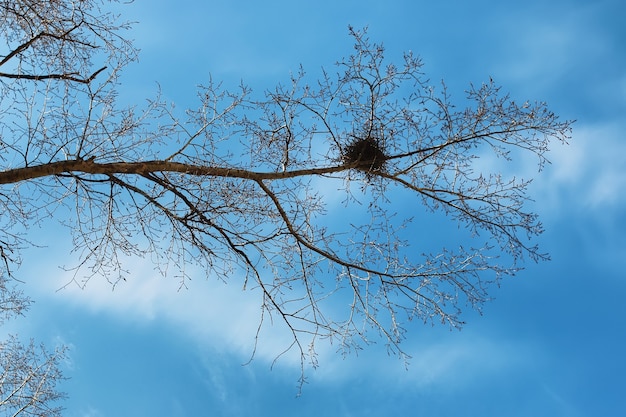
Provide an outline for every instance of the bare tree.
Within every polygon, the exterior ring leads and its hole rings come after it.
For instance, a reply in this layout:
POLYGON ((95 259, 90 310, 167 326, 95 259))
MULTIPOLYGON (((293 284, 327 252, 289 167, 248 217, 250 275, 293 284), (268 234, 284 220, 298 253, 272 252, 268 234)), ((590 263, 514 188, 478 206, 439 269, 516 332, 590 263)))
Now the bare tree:
POLYGON ((57 391, 56 386, 64 378, 59 365, 66 357, 66 348, 59 348, 49 353, 43 346, 37 347, 31 339, 29 345, 24 345, 14 336, 10 336, 7 341, 0 343, 0 412, 4 415, 16 417, 21 416, 31 416, 46 417, 61 416, 62 407, 58 404, 66 397, 64 393, 57 391))
MULTIPOLYGON (((26 345, 15 335, 9 335, 6 340, 0 342, 0 415, 17 417, 18 416, 60 416, 62 410, 61 401, 66 397, 65 393, 57 389, 57 384, 66 379, 60 367, 62 361, 66 358, 67 348, 61 345, 50 352, 42 345, 36 346, 33 339, 26 345)), ((5 247, 0 247, 4 251, 0 254, 5 262, 0 268, 0 326, 15 316, 22 316, 32 304, 31 299, 25 295, 8 273, 9 257, 5 247)))
POLYGON ((17 316, 22 315, 30 306, 32 302, 28 297, 24 295, 23 291, 19 290, 16 285, 9 280, 0 271, 0 325, 2 325, 5 321, 13 316, 17 316))
POLYGON ((97 14, 104 1, 1 2, 4 20, 8 14, 16 23, 1 26, 9 51, 0 62, 0 69, 12 63, 14 70, 0 73, 2 93, 0 199, 3 221, 2 250, 27 244, 24 234, 9 233, 50 217, 60 217, 72 232, 79 259, 75 277, 80 286, 96 274, 115 282, 127 278, 122 262, 125 256, 149 256, 162 273, 178 276, 183 286, 188 278, 187 265, 200 265, 211 276, 240 280, 244 289, 253 286, 262 292, 259 330, 268 318, 279 319, 290 331, 302 362, 316 362, 315 344, 326 337, 348 351, 370 341, 371 333, 380 335, 394 352, 403 355, 400 345, 409 321, 442 322, 456 328, 461 326, 460 309, 467 304, 477 309, 488 299, 490 285, 504 275, 516 273, 525 257, 536 261, 548 258, 529 240, 543 231, 536 215, 525 210, 529 182, 476 168, 479 156, 493 155, 508 160, 526 153, 535 154, 541 170, 550 141, 567 141, 571 122, 561 121, 542 103, 512 100, 492 81, 469 87, 462 107, 450 97, 444 84, 435 88, 423 74, 421 59, 407 52, 397 65, 386 61, 383 46, 371 42, 364 31, 350 30, 356 49, 314 82, 301 69, 286 83, 257 96, 245 84, 232 92, 212 80, 199 90, 199 107, 181 115, 157 98, 144 107, 123 108, 116 104, 117 74, 136 55, 113 16, 97 14), (432 254, 419 252, 421 241, 404 232, 415 216, 439 211, 469 231, 475 245, 442 249, 432 254), (331 194, 343 196, 339 227, 325 200, 331 194), (54 22, 35 16, 62 13, 54 22), (338 312, 332 300, 343 300, 346 310, 338 312), (21 4, 27 12, 10 8, 21 4))
MULTIPOLYGON (((25 346, 16 335, 9 335, 6 340, 0 342, 0 414, 8 416, 60 416, 62 410, 61 401, 67 396, 56 388, 60 381, 65 380, 60 365, 66 357, 67 347, 60 346, 51 351, 46 350, 45 345, 36 346, 32 339, 25 346)), ((0 325, 4 324, 10 317, 22 315, 29 308, 32 302, 7 276, 6 272, 0 267, 0 325)))

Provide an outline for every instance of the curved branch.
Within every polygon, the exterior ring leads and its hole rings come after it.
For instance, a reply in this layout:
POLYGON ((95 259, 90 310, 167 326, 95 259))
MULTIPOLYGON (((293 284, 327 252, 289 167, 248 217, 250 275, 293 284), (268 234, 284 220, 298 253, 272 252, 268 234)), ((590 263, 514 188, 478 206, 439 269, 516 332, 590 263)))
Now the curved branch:
POLYGON ((49 74, 32 75, 28 74, 16 74, 4 73, 0 72, 0 77, 12 79, 23 79, 27 80, 40 81, 52 79, 70 81, 84 84, 88 84, 96 78, 98 74, 105 70, 108 67, 104 66, 86 78, 81 78, 77 77, 77 73, 49 74))

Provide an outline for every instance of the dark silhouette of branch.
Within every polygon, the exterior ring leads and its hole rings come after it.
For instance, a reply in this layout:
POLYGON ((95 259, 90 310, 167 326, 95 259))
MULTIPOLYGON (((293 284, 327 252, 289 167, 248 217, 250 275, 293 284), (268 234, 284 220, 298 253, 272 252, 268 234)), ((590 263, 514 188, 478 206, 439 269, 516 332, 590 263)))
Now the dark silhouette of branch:
POLYGON ((29 75, 31 74, 14 74, 4 73, 0 72, 0 77, 8 78, 13 79, 20 79, 37 81, 41 81, 51 79, 70 81, 79 83, 88 84, 94 80, 98 74, 105 70, 107 67, 105 66, 96 71, 87 78, 80 78, 77 73, 53 74, 29 75))

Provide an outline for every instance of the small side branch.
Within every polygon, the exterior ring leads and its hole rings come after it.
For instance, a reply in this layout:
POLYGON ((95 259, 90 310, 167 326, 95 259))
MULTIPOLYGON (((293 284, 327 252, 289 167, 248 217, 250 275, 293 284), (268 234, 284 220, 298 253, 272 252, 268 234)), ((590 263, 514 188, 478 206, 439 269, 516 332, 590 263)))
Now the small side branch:
POLYGON ((51 74, 32 75, 28 74, 18 74, 4 73, 0 72, 0 77, 4 78, 29 80, 38 81, 48 80, 52 79, 70 81, 85 84, 89 84, 96 78, 98 74, 105 70, 107 67, 105 66, 96 71, 87 78, 80 78, 77 73, 51 74))

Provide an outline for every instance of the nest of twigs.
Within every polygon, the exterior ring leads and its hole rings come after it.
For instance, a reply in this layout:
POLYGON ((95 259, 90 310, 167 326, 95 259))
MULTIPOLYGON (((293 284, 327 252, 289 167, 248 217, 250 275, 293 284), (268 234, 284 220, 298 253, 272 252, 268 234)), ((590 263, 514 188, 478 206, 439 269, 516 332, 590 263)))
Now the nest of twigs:
POLYGON ((384 152, 378 139, 370 136, 362 138, 355 137, 353 141, 346 146, 342 158, 343 162, 347 164, 354 165, 355 169, 368 173, 379 172, 384 170, 385 164, 387 157, 384 152))

